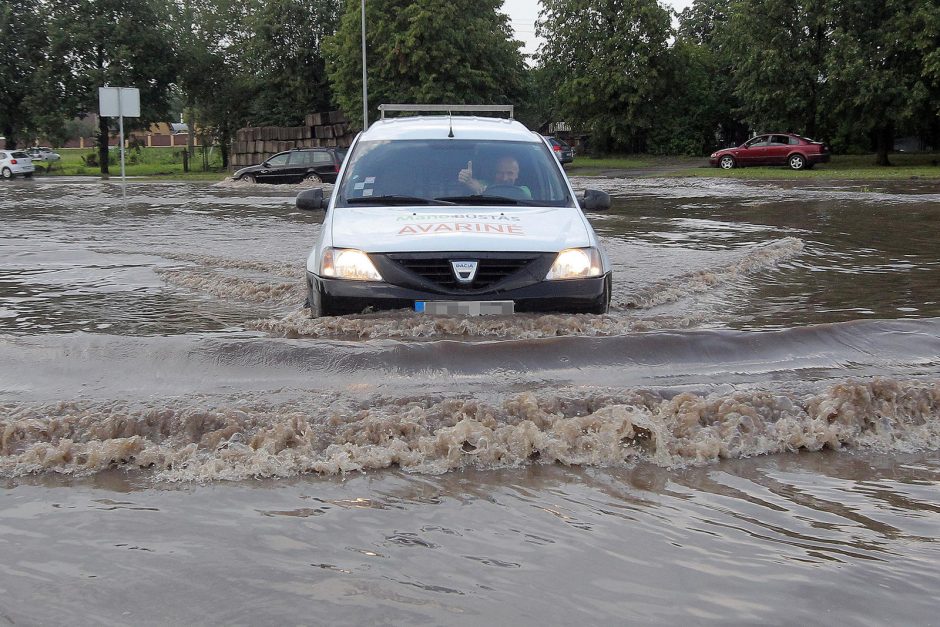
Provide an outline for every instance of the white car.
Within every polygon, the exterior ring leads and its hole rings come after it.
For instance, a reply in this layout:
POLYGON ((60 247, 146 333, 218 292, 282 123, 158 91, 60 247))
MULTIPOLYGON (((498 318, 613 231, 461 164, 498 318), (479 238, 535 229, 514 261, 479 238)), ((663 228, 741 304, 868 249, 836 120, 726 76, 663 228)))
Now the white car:
POLYGON ((33 161, 42 161, 51 162, 60 160, 61 156, 48 147, 33 147, 26 150, 33 161))
POLYGON ((31 178, 35 170, 32 161, 27 153, 19 150, 0 150, 0 176, 5 179, 10 179, 20 175, 26 178, 31 178))
MULTIPOLYGON (((611 295, 611 271, 609 261, 581 208, 563 169, 544 139, 513 119, 443 115, 385 118, 386 111, 418 111, 417 105, 382 105, 383 118, 357 137, 347 155, 329 200, 318 187, 297 196, 298 208, 327 210, 320 236, 307 261, 308 303, 313 317, 375 310, 405 308, 424 313, 470 315, 524 311, 607 312, 611 295)), ((582 201, 587 209, 609 209, 611 199, 601 191, 589 190, 582 201)), ((438 106, 421 106, 420 111, 494 110, 498 107, 438 106)))

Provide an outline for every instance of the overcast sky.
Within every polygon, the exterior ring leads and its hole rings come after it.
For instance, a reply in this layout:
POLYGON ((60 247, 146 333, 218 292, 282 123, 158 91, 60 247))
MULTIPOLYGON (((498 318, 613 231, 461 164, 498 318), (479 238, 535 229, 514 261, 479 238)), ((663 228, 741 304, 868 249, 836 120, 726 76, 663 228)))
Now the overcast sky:
MULTIPOLYGON (((539 4, 538 0, 504 0, 503 10, 510 18, 517 39, 526 43, 523 51, 527 54, 531 54, 536 51, 538 44, 535 35, 535 22, 538 16, 539 4)), ((693 0, 659 0, 661 4, 679 11, 691 5, 693 0)))

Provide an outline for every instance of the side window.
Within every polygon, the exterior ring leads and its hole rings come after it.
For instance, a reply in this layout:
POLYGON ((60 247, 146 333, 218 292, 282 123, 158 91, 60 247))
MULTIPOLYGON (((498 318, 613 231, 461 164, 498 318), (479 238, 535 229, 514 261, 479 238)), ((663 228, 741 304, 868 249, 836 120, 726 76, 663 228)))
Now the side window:
POLYGON ((6 153, 0 152, 0 159, 6 159, 7 157, 6 153))
POLYGON ((322 165, 326 164, 333 165, 333 158, 331 154, 325 151, 317 151, 312 153, 314 165, 322 165))
POLYGON ((287 165, 290 153, 282 153, 276 155, 272 157, 267 161, 269 165, 274 166, 282 166, 287 165))
POLYGON ((799 145, 800 141, 797 138, 793 137, 788 137, 788 141, 789 145, 799 145))
POLYGON ((290 165, 307 165, 309 159, 306 152, 300 151, 289 153, 289 161, 290 165))
POLYGON ((789 144, 787 136, 776 135, 772 137, 771 143, 777 145, 785 145, 789 144))

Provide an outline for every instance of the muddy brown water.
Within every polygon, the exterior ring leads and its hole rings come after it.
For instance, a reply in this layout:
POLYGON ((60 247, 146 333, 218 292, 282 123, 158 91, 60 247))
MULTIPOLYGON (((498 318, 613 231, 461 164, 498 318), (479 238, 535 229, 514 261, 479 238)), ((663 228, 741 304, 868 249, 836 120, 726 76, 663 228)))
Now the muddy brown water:
POLYGON ((295 210, 295 187, 129 182, 125 207, 119 184, 46 178, 0 186, 0 624, 458 624, 757 623, 934 624, 940 583, 940 183, 920 180, 895 183, 744 182, 707 179, 574 179, 575 188, 598 187, 615 196, 611 211, 589 215, 615 266, 613 306, 608 316, 532 315, 451 319, 396 312, 310 320, 304 309, 303 266, 323 216, 295 210))

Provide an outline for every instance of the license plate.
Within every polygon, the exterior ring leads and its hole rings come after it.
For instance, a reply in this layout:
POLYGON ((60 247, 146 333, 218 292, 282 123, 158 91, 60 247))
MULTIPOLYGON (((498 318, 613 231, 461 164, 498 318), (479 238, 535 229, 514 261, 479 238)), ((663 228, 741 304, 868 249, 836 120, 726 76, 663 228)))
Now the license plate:
POLYGON ((436 315, 460 315, 469 316, 514 314, 514 301, 415 301, 415 312, 436 315))

